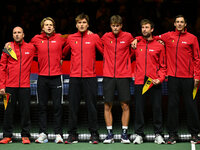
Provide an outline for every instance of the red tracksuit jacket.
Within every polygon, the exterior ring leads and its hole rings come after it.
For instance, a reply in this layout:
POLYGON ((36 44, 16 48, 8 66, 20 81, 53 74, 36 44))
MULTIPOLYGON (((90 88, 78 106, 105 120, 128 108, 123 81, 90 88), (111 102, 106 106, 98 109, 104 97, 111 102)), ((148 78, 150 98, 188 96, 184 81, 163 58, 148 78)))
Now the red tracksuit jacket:
POLYGON ((3 52, 2 53, 0 64, 0 89, 7 87, 30 87, 30 79, 31 67, 32 61, 34 56, 35 48, 32 44, 27 43, 23 41, 22 44, 19 44, 15 42, 12 42, 10 43, 14 45, 14 50, 16 54, 17 58, 17 60, 13 59, 12 57, 7 54, 3 52))
POLYGON ((70 77, 96 77, 95 62, 96 64, 96 47, 103 55, 103 48, 101 40, 97 34, 92 34, 88 35, 86 30, 86 32, 82 33, 79 32, 69 35, 67 39, 67 45, 64 50, 64 54, 62 55, 66 56, 69 50, 71 49, 71 60, 70 73, 70 77))
POLYGON ((145 76, 149 77, 153 79, 158 79, 162 82, 164 81, 166 73, 166 64, 165 51, 164 46, 155 40, 155 39, 148 41, 143 38, 140 38, 142 39, 138 42, 137 47, 133 52, 134 52, 133 57, 134 55, 136 59, 135 70, 134 69, 135 77, 135 84, 144 84, 144 80, 145 76))
POLYGON ((131 77, 132 71, 131 67, 130 54, 130 45, 131 43, 134 39, 130 33, 126 32, 120 31, 117 37, 111 32, 109 32, 103 35, 102 40, 104 47, 104 57, 103 72, 103 76, 107 77, 118 78, 124 78, 131 77))
POLYGON ((197 37, 190 33, 189 34, 186 29, 184 33, 180 33, 180 32, 176 30, 177 31, 168 32, 164 34, 160 35, 161 41, 162 39, 165 43, 166 47, 167 67, 167 75, 175 77, 186 78, 192 78, 199 79, 200 77, 200 72, 199 74, 200 69, 199 46, 198 42, 197 37))
POLYGON ((62 51, 66 44, 66 40, 60 35, 62 34, 55 33, 49 37, 47 37, 45 33, 41 33, 40 35, 37 35, 32 38, 31 42, 36 48, 36 54, 38 58, 38 69, 39 75, 48 76, 62 75, 62 67, 60 62, 62 58, 62 51))

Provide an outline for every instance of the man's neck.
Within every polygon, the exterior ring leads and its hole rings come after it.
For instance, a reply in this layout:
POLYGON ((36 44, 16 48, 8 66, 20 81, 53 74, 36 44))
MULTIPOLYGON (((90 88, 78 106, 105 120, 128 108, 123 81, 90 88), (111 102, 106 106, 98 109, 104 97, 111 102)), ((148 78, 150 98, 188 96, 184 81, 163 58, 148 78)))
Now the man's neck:
POLYGON ((46 35, 48 37, 50 37, 53 33, 48 34, 47 32, 46 35))

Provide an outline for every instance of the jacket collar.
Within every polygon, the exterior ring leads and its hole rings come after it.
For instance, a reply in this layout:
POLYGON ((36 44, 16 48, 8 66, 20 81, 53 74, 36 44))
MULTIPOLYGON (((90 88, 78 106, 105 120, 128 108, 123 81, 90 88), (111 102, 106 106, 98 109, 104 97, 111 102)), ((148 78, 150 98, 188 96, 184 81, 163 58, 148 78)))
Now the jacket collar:
POLYGON ((142 41, 146 43, 149 42, 147 43, 152 42, 156 39, 155 38, 154 35, 151 40, 146 40, 142 35, 142 41))
POLYGON ((79 36, 83 36, 87 35, 88 30, 84 31, 86 32, 82 32, 78 31, 77 33, 79 36))
POLYGON ((121 29, 118 35, 116 35, 112 32, 111 31, 112 35, 113 36, 116 38, 120 37, 122 35, 122 31, 121 29))
POLYGON ((187 28, 185 28, 184 32, 181 32, 176 29, 175 28, 175 32, 177 35, 182 34, 186 34, 187 32, 187 28))
POLYGON ((22 43, 18 43, 15 41, 14 40, 14 45, 17 46, 23 45, 24 44, 24 40, 22 40, 22 43))
POLYGON ((50 38, 54 36, 55 35, 55 31, 51 36, 48 37, 46 33, 44 32, 42 32, 41 35, 46 38, 50 38))

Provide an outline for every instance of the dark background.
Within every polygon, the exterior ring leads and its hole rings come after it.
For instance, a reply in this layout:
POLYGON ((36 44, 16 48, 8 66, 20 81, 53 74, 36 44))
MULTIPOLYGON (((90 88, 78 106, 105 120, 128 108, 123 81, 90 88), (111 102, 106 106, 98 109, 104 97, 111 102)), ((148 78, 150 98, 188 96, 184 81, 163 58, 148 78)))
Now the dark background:
MULTIPOLYGON (((50 16, 55 20, 56 24, 56 32, 63 34, 73 33, 77 31, 75 27, 75 17, 79 14, 83 12, 89 15, 90 19, 90 25, 89 29, 95 33, 98 33, 100 37, 106 32, 110 31, 109 22, 110 17, 115 14, 120 14, 123 18, 123 30, 130 32, 134 36, 140 35, 140 20, 146 18, 150 19, 156 24, 154 33, 155 35, 163 33, 169 31, 174 30, 173 24, 175 16, 179 14, 183 14, 186 18, 188 22, 188 31, 194 34, 198 37, 200 34, 200 8, 200 1, 196 0, 104 0, 59 0, 8 0, 3 2, 6 4, 0 4, 0 10, 2 11, 0 21, 0 49, 3 49, 5 43, 12 40, 12 30, 16 25, 23 27, 25 34, 25 41, 29 42, 33 36, 40 33, 40 23, 43 18, 50 16)), ((102 58, 97 55, 97 60, 102 58)))

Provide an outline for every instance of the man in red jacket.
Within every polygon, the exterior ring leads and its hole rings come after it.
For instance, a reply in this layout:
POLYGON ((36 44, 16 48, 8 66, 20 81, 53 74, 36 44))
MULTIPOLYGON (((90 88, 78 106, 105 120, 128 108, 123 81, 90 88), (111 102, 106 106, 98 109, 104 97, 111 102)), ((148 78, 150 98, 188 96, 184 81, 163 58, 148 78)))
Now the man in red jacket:
MULTIPOLYGON (((191 135, 191 143, 200 143, 200 140, 198 136, 199 130, 199 118, 197 106, 197 101, 193 99, 193 88, 199 86, 200 69, 199 46, 198 42, 197 37, 187 31, 186 27, 187 25, 184 15, 177 15, 175 19, 174 25, 176 29, 173 31, 162 34, 157 40, 161 40, 165 42, 166 50, 167 65, 168 85, 168 111, 167 128, 169 135, 167 142, 167 144, 175 144, 178 139, 178 126, 179 118, 178 120, 179 108, 179 103, 181 95, 185 104, 187 115, 187 123, 189 132, 191 135)), ((137 42, 132 44, 135 46, 137 42)))
POLYGON ((182 96, 184 103, 186 107, 187 117, 187 123, 189 132, 192 136, 191 138, 191 142, 200 143, 200 140, 198 136, 199 130, 199 117, 197 107, 197 101, 193 99, 193 88, 199 84, 200 70, 199 46, 198 42, 197 37, 187 31, 186 27, 187 23, 183 15, 179 15, 175 17, 174 27, 176 27, 175 31, 165 33, 160 36, 161 40, 165 42, 166 47, 167 63, 168 87, 168 114, 167 129, 169 134, 169 138, 167 141, 168 144, 175 144, 178 137, 177 133, 178 131, 178 124, 179 118, 178 120, 179 106, 180 96, 182 96))
POLYGON ((85 99, 88 110, 88 118, 89 130, 91 134, 90 143, 97 144, 99 139, 98 128, 96 103, 97 87, 97 83, 95 67, 96 57, 96 47, 103 54, 103 49, 101 40, 97 34, 92 34, 88 35, 89 20, 88 16, 82 13, 76 17, 76 27, 79 32, 69 35, 67 41, 67 45, 64 51, 65 57, 69 50, 71 50, 71 59, 69 91, 69 134, 68 139, 64 142, 67 144, 76 143, 78 142, 77 127, 77 118, 81 97, 81 92, 82 90, 85 99))
POLYGON ((122 126, 121 143, 130 143, 127 133, 130 112, 129 107, 129 102, 131 98, 130 93, 130 86, 132 70, 131 71, 130 50, 130 45, 133 40, 133 38, 131 34, 127 32, 122 32, 122 19, 120 15, 115 15, 110 18, 110 26, 113 32, 109 32, 103 35, 102 40, 104 47, 104 56, 103 77, 103 82, 104 102, 105 100, 104 107, 104 115, 108 134, 103 143, 108 144, 114 142, 114 135, 112 131, 112 122, 113 124, 112 109, 113 103, 115 96, 115 88, 118 92, 118 100, 120 101, 122 109, 122 126))
POLYGON ((152 102, 153 116, 153 121, 155 137, 154 143, 160 144, 165 143, 163 138, 162 135, 163 130, 162 125, 162 92, 161 83, 164 81, 166 73, 166 69, 165 50, 163 45, 156 41, 152 35, 152 33, 154 29, 154 25, 151 21, 147 19, 143 19, 140 24, 141 26, 142 37, 140 41, 138 42, 137 47, 138 48, 133 51, 136 59, 135 74, 135 93, 134 91, 135 97, 135 124, 134 128, 135 128, 136 137, 133 142, 135 144, 139 144, 143 143, 144 131, 144 109, 145 103, 147 96, 150 96, 151 104, 152 102), (147 79, 148 78, 152 79, 152 86, 146 93, 142 94, 143 92, 143 88, 147 79))
POLYGON ((50 17, 45 17, 41 22, 41 30, 42 30, 40 35, 37 35, 32 38, 31 43, 33 43, 36 48, 36 54, 38 58, 38 66, 39 74, 38 72, 37 91, 39 103, 39 127, 40 127, 39 131, 40 135, 39 135, 38 139, 35 140, 36 143, 44 143, 48 142, 47 135, 47 108, 48 104, 49 96, 51 96, 53 103, 53 109, 54 115, 53 117, 55 122, 54 127, 54 131, 56 135, 55 143, 61 143, 63 142, 62 133, 63 135, 62 126, 62 107, 61 103, 62 99, 62 69, 61 65, 62 59, 62 49, 65 47, 66 41, 61 35, 62 34, 55 33, 55 21, 50 17))
POLYGON ((30 116, 30 73, 32 61, 34 56, 35 48, 32 44, 27 44, 29 43, 24 42, 24 33, 22 28, 18 26, 13 29, 13 36, 14 42, 10 42, 11 47, 16 55, 16 58, 11 56, 4 52, 2 54, 0 64, 0 94, 3 95, 6 93, 10 93, 11 100, 8 104, 6 109, 4 112, 3 133, 3 137, 4 137, 0 142, 0 144, 4 144, 11 143, 12 141, 11 136, 12 138, 14 116, 16 103, 18 101, 20 109, 21 125, 22 129, 21 133, 22 141, 23 144, 29 144, 30 142, 29 138, 30 136, 30 123, 31 125, 30 116))

